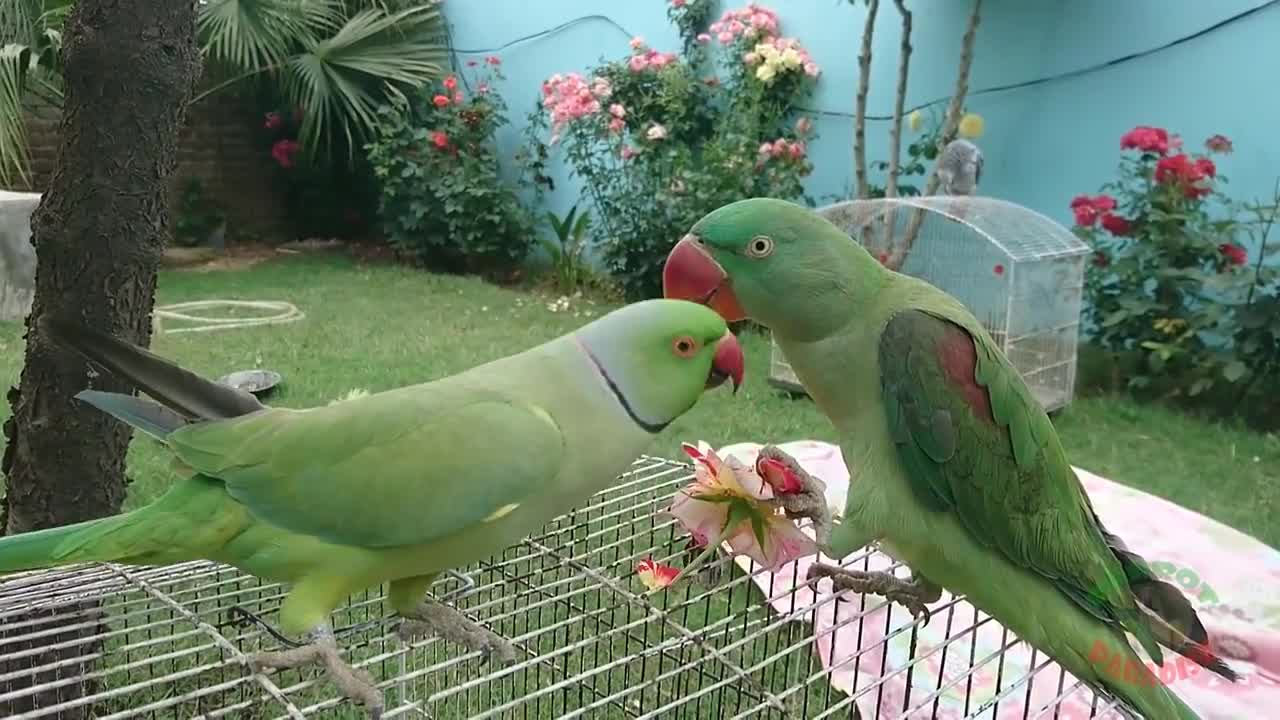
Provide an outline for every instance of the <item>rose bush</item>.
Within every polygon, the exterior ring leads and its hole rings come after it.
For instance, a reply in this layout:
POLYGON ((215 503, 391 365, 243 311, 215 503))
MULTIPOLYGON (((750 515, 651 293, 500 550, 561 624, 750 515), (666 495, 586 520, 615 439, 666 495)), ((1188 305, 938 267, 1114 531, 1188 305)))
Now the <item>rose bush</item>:
POLYGON ((587 73, 555 74, 543 84, 540 106, 530 117, 525 165, 539 191, 552 185, 547 168, 553 151, 559 154, 583 184, 603 236, 603 259, 631 299, 660 293, 661 263, 674 243, 702 215, 721 205, 746 197, 766 196, 805 201, 802 179, 812 171, 807 148, 814 135, 812 120, 797 114, 797 105, 808 96, 821 70, 796 39, 781 36, 777 14, 755 3, 725 12, 712 23, 711 0, 672 0, 668 14, 684 39, 680 53, 658 51, 641 38, 632 39, 630 56, 600 65, 587 73))
POLYGON ((450 75, 409 103, 381 108, 378 137, 365 148, 381 187, 380 213, 386 236, 393 245, 426 266, 443 271, 503 275, 526 257, 535 240, 533 217, 502 178, 493 134, 507 122, 505 103, 492 84, 502 78, 499 58, 489 57, 474 79, 474 91, 467 93, 456 75, 450 75))
POLYGON ((1242 334, 1241 320, 1256 317, 1258 303, 1275 296, 1275 284, 1261 264, 1250 268, 1250 255, 1242 243, 1252 234, 1261 255, 1267 246, 1259 231, 1270 229, 1265 220, 1274 205, 1237 205, 1221 192, 1222 177, 1212 156, 1232 152, 1232 143, 1220 134, 1205 140, 1203 153, 1185 147, 1182 138, 1162 128, 1139 125, 1120 138, 1121 159, 1118 179, 1102 186, 1099 194, 1080 194, 1070 201, 1076 232, 1095 249, 1086 274, 1084 321, 1092 340, 1111 355, 1127 387, 1147 396, 1187 400, 1234 410, 1257 386, 1258 378, 1273 375, 1274 355, 1255 357, 1264 344, 1269 349, 1280 334, 1249 338, 1242 334))

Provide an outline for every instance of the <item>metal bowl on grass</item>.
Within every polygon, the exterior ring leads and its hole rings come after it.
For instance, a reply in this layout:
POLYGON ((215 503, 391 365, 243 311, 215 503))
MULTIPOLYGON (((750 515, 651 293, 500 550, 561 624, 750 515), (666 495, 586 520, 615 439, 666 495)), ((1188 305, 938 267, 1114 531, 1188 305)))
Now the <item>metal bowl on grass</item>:
POLYGON ((218 382, 255 395, 262 395, 267 394, 276 388, 283 378, 278 372, 261 369, 253 369, 234 372, 219 378, 218 382))

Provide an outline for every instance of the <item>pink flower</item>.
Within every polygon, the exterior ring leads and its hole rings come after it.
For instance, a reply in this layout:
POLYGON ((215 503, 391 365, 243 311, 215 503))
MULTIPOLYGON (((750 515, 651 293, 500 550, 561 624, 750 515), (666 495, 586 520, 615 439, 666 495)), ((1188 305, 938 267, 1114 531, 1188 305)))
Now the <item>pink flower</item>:
POLYGON ((806 145, 802 142, 793 142, 789 148, 790 157, 794 160, 800 160, 806 155, 806 145))
POLYGON ((447 134, 442 131, 434 131, 431 136, 432 144, 437 148, 443 150, 449 148, 449 142, 447 134))
POLYGON ((620 103, 614 103, 609 106, 609 114, 616 118, 620 119, 626 117, 626 110, 620 103))
POLYGON ((1215 153, 1230 154, 1233 150, 1233 144, 1228 138, 1220 134, 1215 134, 1207 139, 1205 142, 1206 149, 1215 153))
POLYGON ((1135 149, 1142 152, 1163 155, 1169 151, 1169 137, 1167 131, 1161 128, 1156 128, 1148 126, 1138 126, 1123 135, 1121 139, 1121 149, 1135 149))
POLYGON ((708 44, 711 40, 711 36, 707 33, 699 33, 696 37, 696 41, 700 44, 708 44))
POLYGON ((675 8, 680 8, 686 5, 687 0, 671 0, 671 5, 675 8))
POLYGON ((543 84, 542 95, 542 104, 550 116, 553 134, 558 134, 565 125, 587 116, 600 112, 601 107, 597 94, 611 92, 607 82, 595 82, 590 86, 577 72, 566 75, 555 74, 543 84))
POLYGON ((444 108, 450 104, 450 100, 447 96, 443 95, 435 95, 432 101, 435 106, 439 108, 444 108))
POLYGON ((807 116, 802 116, 795 122, 795 129, 797 134, 801 136, 807 135, 812 128, 812 120, 807 116))
POLYGON ((757 53, 753 52, 749 52, 743 55, 743 60, 744 64, 750 66, 754 65, 760 61, 760 57, 757 53))
POLYGON ((640 72, 646 69, 648 65, 648 61, 646 57, 642 55, 632 55, 628 62, 629 67, 632 72, 640 72))
POLYGON ((719 33, 718 38, 719 42, 726 45, 732 42, 734 38, 734 34, 726 30, 719 33))
POLYGON ((801 478, 795 473, 783 462, 775 458, 761 456, 756 460, 755 471, 770 487, 775 494, 791 494, 799 492, 803 489, 801 478))
POLYGON ((464 97, 461 91, 455 91, 453 98, 454 103, 463 103, 464 97))
POLYGON ((490 55, 485 58, 486 63, 492 66, 497 66, 501 64, 501 59, 496 56, 490 55))
POLYGON ((620 117, 615 117, 609 121, 608 127, 612 133, 620 133, 625 127, 625 121, 620 117))
POLYGON ((707 445, 700 443, 698 448, 685 444, 684 449, 695 461, 695 481, 677 493, 669 511, 699 544, 709 547, 727 542, 734 554, 745 555, 773 571, 798 558, 817 553, 816 543, 799 529, 775 502, 769 485, 754 472, 730 456, 723 463, 707 445))
POLYGON ((765 142, 759 147, 758 154, 765 157, 771 157, 773 154, 773 146, 770 142, 765 142))
POLYGON ((478 84, 476 91, 478 95, 483 95, 488 94, 490 88, 488 84, 484 82, 478 84))
POLYGON ((446 77, 442 84, 446 89, 451 91, 456 90, 458 82, 456 77, 454 75, 450 75, 446 77))
POLYGON ((270 112, 265 115, 264 127, 267 129, 279 129, 283 124, 283 120, 281 116, 278 112, 270 112))
POLYGON ((650 140, 658 141, 667 138, 667 129, 663 125, 654 123, 646 132, 646 137, 650 140))
POLYGON ((620 155, 623 160, 628 160, 634 157, 639 153, 628 145, 623 145, 620 150, 620 155))
POLYGON ((641 36, 637 36, 632 38, 629 42, 630 47, 634 50, 639 50, 645 46, 645 41, 641 36))
POLYGON ((272 147, 271 154, 274 160, 282 167, 289 168, 294 165, 294 156, 301 147, 296 141, 289 139, 282 139, 274 143, 272 147))
POLYGON ((637 563, 635 568, 637 576, 644 585, 651 591, 656 590, 670 586, 679 574, 678 570, 672 566, 656 562, 649 557, 637 563))
POLYGON ((1240 266, 1245 264, 1248 259, 1247 251, 1242 247, 1233 243, 1222 243, 1218 248, 1227 263, 1233 266, 1240 266))
POLYGON ((803 63, 803 68, 806 75, 810 77, 818 77, 820 73, 820 67, 815 63, 811 61, 803 63))

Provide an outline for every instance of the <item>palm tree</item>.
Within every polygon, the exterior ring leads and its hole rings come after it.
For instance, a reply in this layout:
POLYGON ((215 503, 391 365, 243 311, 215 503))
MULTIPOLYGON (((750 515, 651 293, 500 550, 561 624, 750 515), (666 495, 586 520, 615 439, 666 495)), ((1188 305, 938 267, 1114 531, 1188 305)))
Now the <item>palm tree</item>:
MULTIPOLYGON (((298 137, 305 153, 349 164, 367 139, 373 136, 377 108, 437 79, 444 71, 446 56, 440 0, 199 0, 197 30, 205 67, 205 90, 192 99, 193 105, 230 88, 267 83, 291 105, 306 108, 298 137)), ((0 186, 29 181, 29 160, 23 108, 32 100, 61 108, 60 32, 73 0, 0 0, 0 186)))

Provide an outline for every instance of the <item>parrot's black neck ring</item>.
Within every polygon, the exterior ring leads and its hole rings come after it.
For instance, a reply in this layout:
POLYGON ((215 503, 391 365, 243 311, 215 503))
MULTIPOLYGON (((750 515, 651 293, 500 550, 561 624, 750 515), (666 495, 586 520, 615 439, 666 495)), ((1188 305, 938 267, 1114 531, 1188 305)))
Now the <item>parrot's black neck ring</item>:
POLYGON ((579 339, 579 344, 619 403, 633 422, 645 431, 655 435, 661 432, 670 424, 669 422, 655 423, 647 421, 638 416, 620 387, 616 384, 602 364, 586 344, 579 339))

